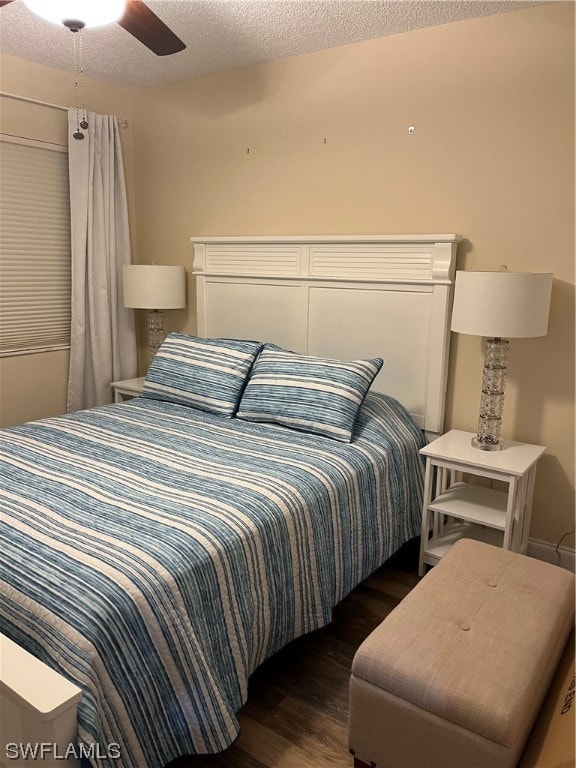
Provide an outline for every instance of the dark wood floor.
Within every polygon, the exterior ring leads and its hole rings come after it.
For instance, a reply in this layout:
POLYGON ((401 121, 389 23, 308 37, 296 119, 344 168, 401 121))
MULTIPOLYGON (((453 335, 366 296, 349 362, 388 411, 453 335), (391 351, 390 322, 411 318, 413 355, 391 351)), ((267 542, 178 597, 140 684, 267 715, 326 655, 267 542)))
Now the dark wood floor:
POLYGON ((324 629, 295 641, 263 664, 251 678, 248 701, 239 714, 241 733, 233 746, 218 755, 182 758, 169 764, 172 768, 352 768, 352 759, 347 750, 348 689, 351 664, 356 648, 417 583, 417 541, 412 541, 336 607, 332 624, 324 629))

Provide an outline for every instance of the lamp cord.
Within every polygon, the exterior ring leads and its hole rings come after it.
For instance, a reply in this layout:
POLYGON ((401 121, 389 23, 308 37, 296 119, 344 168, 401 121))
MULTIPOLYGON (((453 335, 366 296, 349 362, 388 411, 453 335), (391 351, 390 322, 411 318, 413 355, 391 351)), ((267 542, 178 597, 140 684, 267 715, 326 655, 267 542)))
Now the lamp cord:
POLYGON ((562 536, 556 545, 555 550, 558 560, 557 564, 560 565, 561 563, 561 554, 559 550, 562 543, 567 536, 573 535, 576 531, 576 529, 572 529, 572 530, 565 533, 562 536))

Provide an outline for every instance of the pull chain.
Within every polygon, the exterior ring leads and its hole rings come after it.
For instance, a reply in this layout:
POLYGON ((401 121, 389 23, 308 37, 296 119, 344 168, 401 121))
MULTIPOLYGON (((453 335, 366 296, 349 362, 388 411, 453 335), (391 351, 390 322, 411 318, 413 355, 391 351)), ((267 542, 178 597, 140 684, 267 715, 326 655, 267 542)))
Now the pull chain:
POLYGON ((86 118, 85 99, 84 63, 83 46, 83 34, 81 28, 78 35, 79 41, 79 49, 80 57, 79 55, 80 71, 80 101, 83 118, 79 126, 85 131, 88 127, 88 123, 86 118))
POLYGON ((80 129, 84 130, 88 128, 88 124, 86 118, 84 85, 83 50, 83 42, 82 31, 84 24, 80 21, 69 21, 64 23, 74 34, 74 71, 75 79, 74 83, 75 91, 76 130, 73 134, 73 138, 77 140, 84 140, 84 134, 80 129), (82 120, 80 120, 80 112, 82 112, 82 120))

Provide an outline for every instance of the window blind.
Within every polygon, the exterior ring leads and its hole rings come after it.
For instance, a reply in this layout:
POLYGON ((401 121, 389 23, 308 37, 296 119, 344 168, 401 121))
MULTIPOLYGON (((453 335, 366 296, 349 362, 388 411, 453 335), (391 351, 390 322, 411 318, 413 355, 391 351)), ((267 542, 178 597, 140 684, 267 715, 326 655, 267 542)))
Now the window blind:
POLYGON ((68 158, 66 148, 41 142, 21 141, 1 136, 0 141, 0 355, 65 346, 70 344, 70 297, 71 263, 68 158))

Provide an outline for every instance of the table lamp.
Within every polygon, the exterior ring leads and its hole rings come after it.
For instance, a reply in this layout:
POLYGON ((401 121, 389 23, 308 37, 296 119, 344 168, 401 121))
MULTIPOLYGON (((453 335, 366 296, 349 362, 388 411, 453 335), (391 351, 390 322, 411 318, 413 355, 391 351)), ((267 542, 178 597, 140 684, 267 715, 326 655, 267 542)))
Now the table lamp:
POLYGON ((163 310, 183 308, 186 304, 185 297, 185 269, 181 266, 147 265, 123 265, 123 284, 124 306, 128 308, 148 309, 148 342, 150 361, 152 360, 164 338, 164 315, 163 310))
POLYGON ((457 271, 451 328, 455 332, 486 337, 481 399, 477 434, 472 440, 472 445, 480 450, 497 451, 504 447, 500 437, 508 359, 509 338, 543 337, 547 332, 550 301, 553 277, 552 273, 476 272, 457 271))

